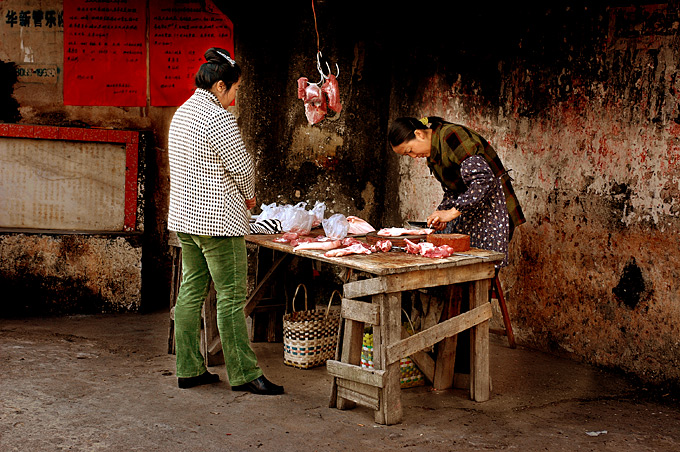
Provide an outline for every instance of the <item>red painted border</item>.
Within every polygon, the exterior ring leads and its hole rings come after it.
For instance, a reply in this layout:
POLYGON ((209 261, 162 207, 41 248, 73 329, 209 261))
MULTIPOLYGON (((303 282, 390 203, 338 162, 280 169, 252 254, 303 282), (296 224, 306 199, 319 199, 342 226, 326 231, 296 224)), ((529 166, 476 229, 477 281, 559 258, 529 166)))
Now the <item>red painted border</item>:
POLYGON ((124 231, 135 231, 137 218, 137 195, 138 189, 137 185, 138 171, 138 145, 139 139, 138 132, 106 129, 91 129, 35 125, 13 124, 0 124, 0 137, 43 139, 116 143, 126 144, 125 198, 124 215, 124 231))

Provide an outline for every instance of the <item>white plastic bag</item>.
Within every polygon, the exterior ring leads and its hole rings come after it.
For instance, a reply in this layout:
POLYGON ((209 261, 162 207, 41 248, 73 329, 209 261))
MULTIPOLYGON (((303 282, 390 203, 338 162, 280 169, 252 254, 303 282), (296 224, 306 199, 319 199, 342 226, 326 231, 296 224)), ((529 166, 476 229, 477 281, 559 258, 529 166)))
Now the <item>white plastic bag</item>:
POLYGON ((324 219, 326 206, 324 202, 316 201, 315 205, 310 213, 315 217, 312 227, 316 227, 320 225, 324 219))
POLYGON ((334 240, 340 240, 346 237, 349 229, 349 223, 344 215, 340 214, 334 214, 330 218, 322 220, 322 225, 326 236, 334 240))
POLYGON ((280 219, 283 231, 296 233, 300 235, 306 235, 310 233, 315 217, 308 212, 305 208, 307 203, 301 202, 294 206, 288 205, 284 206, 280 219))
POLYGON ((262 212, 258 216, 258 221, 262 221, 270 219, 280 219, 281 207, 277 206, 275 202, 268 205, 262 204, 261 207, 262 212))

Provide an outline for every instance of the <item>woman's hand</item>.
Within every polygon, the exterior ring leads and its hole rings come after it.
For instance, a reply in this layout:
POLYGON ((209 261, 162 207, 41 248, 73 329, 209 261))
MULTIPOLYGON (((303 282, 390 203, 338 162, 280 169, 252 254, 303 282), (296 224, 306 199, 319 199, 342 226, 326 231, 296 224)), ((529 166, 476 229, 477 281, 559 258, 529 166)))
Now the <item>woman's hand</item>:
POLYGON ((256 205, 256 198, 254 195, 254 197, 245 201, 247 209, 249 210, 253 209, 256 205))
POLYGON ((433 212, 427 219, 427 226, 436 230, 442 230, 446 227, 447 223, 451 221, 461 215, 461 212, 456 209, 457 208, 453 208, 449 210, 438 210, 433 212))

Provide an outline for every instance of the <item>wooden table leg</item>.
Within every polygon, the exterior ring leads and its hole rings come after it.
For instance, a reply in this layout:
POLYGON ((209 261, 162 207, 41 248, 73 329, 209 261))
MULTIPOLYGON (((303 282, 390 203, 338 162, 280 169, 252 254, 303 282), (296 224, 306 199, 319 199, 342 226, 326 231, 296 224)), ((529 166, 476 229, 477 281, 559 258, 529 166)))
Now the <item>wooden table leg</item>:
POLYGON ((390 425, 400 423, 403 415, 400 390, 400 360, 393 363, 387 363, 386 356, 387 346, 401 341, 401 292, 373 295, 372 302, 380 305, 380 325, 374 329, 374 337, 373 353, 374 365, 376 369, 386 370, 385 386, 380 390, 380 407, 375 413, 375 423, 390 425))
MULTIPOLYGON (((457 335, 446 338, 436 345, 437 354, 433 382, 433 389, 440 390, 451 388, 453 384, 454 370, 456 355, 457 339, 457 335)), ((446 288, 445 295, 446 299, 440 322, 441 321, 447 320, 460 314, 461 302, 463 291, 461 285, 451 285, 446 288)))
MULTIPOLYGON (((489 353, 489 321, 487 320, 470 328, 470 346, 471 358, 470 381, 470 395, 471 399, 480 402, 488 400, 490 396, 489 353)), ((484 279, 470 284, 469 296, 470 308, 473 309, 481 306, 485 303, 489 303, 488 295, 490 280, 484 279)))
MULTIPOLYGON (((364 323, 355 321, 348 319, 344 319, 344 330, 342 336, 341 362, 360 366, 361 363, 361 355, 364 323)), ((339 410, 350 409, 354 407, 356 403, 341 397, 337 396, 337 400, 336 405, 339 410)))

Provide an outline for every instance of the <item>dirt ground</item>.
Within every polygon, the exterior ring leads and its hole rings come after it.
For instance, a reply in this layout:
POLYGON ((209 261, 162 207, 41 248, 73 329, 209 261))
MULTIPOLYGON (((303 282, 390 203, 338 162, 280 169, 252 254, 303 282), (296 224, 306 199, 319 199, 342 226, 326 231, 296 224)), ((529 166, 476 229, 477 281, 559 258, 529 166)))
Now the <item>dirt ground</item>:
POLYGON ((167 312, 138 314, 19 319, 0 319, 0 451, 375 451, 456 451, 493 450, 542 451, 680 451, 680 408, 674 395, 645 391, 619 375, 535 351, 508 348, 504 338, 491 335, 492 397, 485 403, 471 402, 465 390, 432 391, 428 386, 402 390, 403 423, 392 426, 374 424, 372 411, 360 407, 347 411, 327 408, 331 380, 323 367, 302 371, 282 364, 282 344, 253 344, 266 375, 287 389, 283 396, 260 396, 230 391, 223 367, 210 368, 222 376, 221 383, 180 391, 174 373, 174 356, 167 353, 169 319, 167 312))

